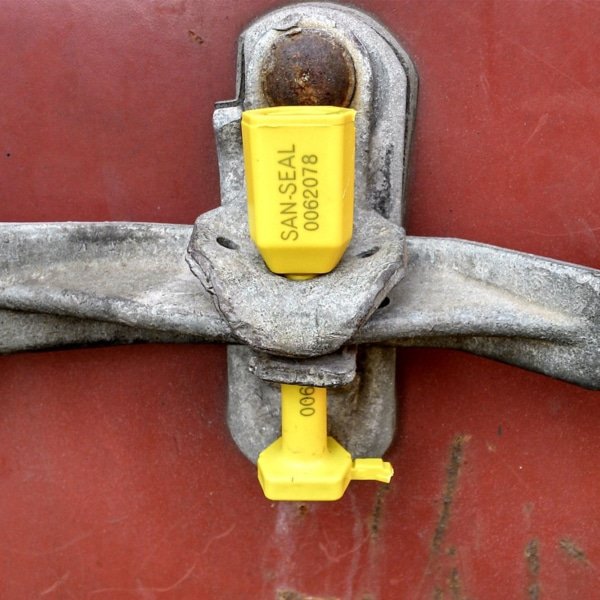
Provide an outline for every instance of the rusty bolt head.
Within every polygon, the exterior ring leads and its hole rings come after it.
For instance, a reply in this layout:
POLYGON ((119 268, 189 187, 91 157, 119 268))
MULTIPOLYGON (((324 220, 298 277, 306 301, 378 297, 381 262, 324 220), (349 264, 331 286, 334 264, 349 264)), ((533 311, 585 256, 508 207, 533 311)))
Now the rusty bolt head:
POLYGON ((295 29, 281 34, 272 45, 271 50, 262 67, 262 85, 264 94, 270 106, 295 105, 325 105, 345 107, 349 106, 353 96, 355 87, 355 70, 353 61, 349 53, 339 41, 326 31, 314 29, 295 29))

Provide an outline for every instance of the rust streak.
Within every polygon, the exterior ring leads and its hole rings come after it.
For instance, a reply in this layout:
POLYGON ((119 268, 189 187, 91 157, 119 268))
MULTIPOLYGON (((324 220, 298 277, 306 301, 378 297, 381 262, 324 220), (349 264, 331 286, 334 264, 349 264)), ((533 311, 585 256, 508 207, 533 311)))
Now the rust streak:
POLYGON ((529 585, 527 589, 527 598, 530 600, 538 600, 540 597, 540 587, 539 583, 535 583, 530 585, 529 585))
POLYGON ((578 562, 585 564, 588 564, 588 560, 585 552, 571 540, 566 538, 564 538, 559 541, 559 547, 568 557, 573 559, 578 562))
POLYGON ((370 531, 371 539, 374 540, 378 538, 381 529, 382 515, 384 506, 385 498, 390 488, 388 485, 382 485, 376 490, 375 501, 370 520, 370 531))
POLYGON ((533 539, 528 542, 525 548, 524 554, 528 573, 528 580, 526 592, 526 595, 529 600, 538 600, 540 597, 541 588, 539 583, 540 561, 539 543, 537 539, 533 539))
POLYGON ((452 600, 463 600, 462 587, 460 576, 458 568, 454 567, 451 572, 449 584, 449 590, 451 594, 452 600))
POLYGON ((455 495, 457 490, 461 467, 464 459, 464 449, 471 437, 470 435, 458 435, 454 439, 450 449, 450 457, 448 465, 446 469, 446 480, 442 500, 443 503, 435 530, 431 546, 433 553, 438 554, 445 538, 449 523, 455 495))

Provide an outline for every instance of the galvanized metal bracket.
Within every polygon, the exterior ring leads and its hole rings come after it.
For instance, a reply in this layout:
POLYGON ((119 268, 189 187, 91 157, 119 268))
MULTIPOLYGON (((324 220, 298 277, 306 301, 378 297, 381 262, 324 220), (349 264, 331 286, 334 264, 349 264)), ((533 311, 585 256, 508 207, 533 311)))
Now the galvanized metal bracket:
MULTIPOLYGON (((404 274, 404 231, 400 228, 405 209, 404 192, 408 154, 416 102, 417 74, 407 54, 387 31, 363 13, 337 4, 307 3, 276 10, 255 21, 240 37, 238 60, 238 89, 236 101, 217 104, 214 119, 221 174, 223 213, 199 217, 192 240, 190 266, 214 293, 217 306, 240 340, 255 349, 272 354, 300 357, 329 355, 339 349, 374 312, 404 274), (356 210, 353 242, 335 272, 306 283, 292 283, 268 273, 252 244, 235 241, 236 251, 228 252, 215 240, 246 240, 250 237, 242 227, 246 202, 240 124, 242 111, 278 103, 317 103, 333 101, 355 108, 357 133, 355 186, 356 210)), ((362 348, 358 365, 352 365, 350 383, 336 369, 340 364, 339 355, 323 356, 319 362, 319 376, 297 361, 278 362, 275 376, 272 356, 264 357, 238 347, 229 347, 228 424, 233 437, 240 449, 252 460, 279 435, 279 393, 268 380, 340 386, 330 394, 329 417, 331 432, 355 456, 380 456, 391 444, 395 428, 395 350, 362 348)))
POLYGON ((381 456, 392 440, 395 427, 394 346, 431 346, 456 348, 550 375, 588 388, 600 389, 600 271, 462 240, 405 237, 401 231, 408 150, 416 101, 416 75, 411 62, 395 40, 375 21, 356 10, 333 4, 307 3, 280 9, 254 22, 241 37, 238 64, 238 99, 217 105, 214 117, 224 207, 198 220, 196 227, 158 224, 105 223, 0 224, 0 353, 98 343, 167 342, 217 342, 230 344, 228 424, 240 449, 252 460, 279 434, 279 393, 275 381, 335 386, 330 395, 330 433, 355 456, 381 456), (356 169, 357 227, 355 241, 339 271, 304 288, 329 294, 335 288, 345 303, 344 318, 315 301, 305 317, 315 322, 306 335, 289 336, 285 305, 295 316, 300 301, 261 267, 249 242, 242 213, 245 200, 240 127, 241 110, 289 100, 287 88, 301 101, 334 101, 357 108, 358 147, 356 169), (324 83, 317 69, 292 81, 290 86, 273 85, 281 76, 275 56, 290 60, 299 53, 287 52, 290 44, 303 44, 305 57, 316 51, 315 65, 323 62, 321 51, 332 52, 336 76, 324 83), (238 270, 253 269, 252 286, 272 286, 282 308, 276 315, 255 299, 260 290, 231 301, 245 286, 238 270), (186 256, 205 285, 187 267, 186 256))

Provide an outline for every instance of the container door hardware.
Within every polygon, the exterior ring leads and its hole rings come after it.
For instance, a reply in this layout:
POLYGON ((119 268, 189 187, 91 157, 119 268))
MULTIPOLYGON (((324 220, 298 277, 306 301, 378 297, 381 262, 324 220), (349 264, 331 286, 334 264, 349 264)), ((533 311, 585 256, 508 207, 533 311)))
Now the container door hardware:
POLYGON ((145 223, 72 223, 0 224, 0 353, 99 343, 167 342, 228 344, 228 425, 237 446, 253 462, 259 461, 259 477, 267 496, 277 499, 332 499, 340 496, 350 479, 390 480, 392 467, 380 459, 391 443, 395 432, 395 346, 425 346, 455 348, 525 368, 592 389, 600 389, 600 271, 464 240, 406 236, 403 227, 408 156, 416 108, 417 76, 410 58, 387 30, 360 10, 321 2, 286 6, 251 23, 239 40, 236 100, 216 104, 214 120, 221 184, 221 207, 200 216, 194 226, 145 223), (307 127, 290 140, 262 128, 275 120, 292 127, 307 127), (290 467, 311 477, 289 486, 290 467), (315 113, 327 125, 319 132, 308 129, 315 113), (278 214, 264 210, 264 196, 281 205, 278 214), (327 235, 299 238, 299 227, 308 234, 321 228, 327 235), (289 241, 299 241, 301 252, 289 252, 289 241), (343 129, 353 122, 354 144, 343 129), (321 204, 321 194, 333 200, 321 204))

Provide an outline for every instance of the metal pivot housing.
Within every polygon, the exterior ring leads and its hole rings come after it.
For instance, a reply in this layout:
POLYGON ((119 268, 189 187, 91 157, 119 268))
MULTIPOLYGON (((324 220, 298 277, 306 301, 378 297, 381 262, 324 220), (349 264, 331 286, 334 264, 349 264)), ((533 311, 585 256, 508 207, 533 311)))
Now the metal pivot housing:
POLYGON ((409 59, 384 29, 364 14, 341 6, 316 3, 283 8, 256 21, 241 37, 238 71, 238 100, 217 105, 215 117, 223 206, 200 220, 194 231, 187 225, 112 223, 0 224, 0 352, 10 352, 94 343, 169 342, 229 342, 230 399, 228 412, 230 427, 238 445, 251 459, 279 434, 278 393, 269 381, 308 383, 339 386, 330 399, 330 432, 357 456, 380 455, 392 439, 394 428, 394 346, 432 346, 456 348, 516 365, 594 389, 600 389, 600 271, 467 241, 407 236, 400 231, 407 152, 415 100, 416 78, 409 59), (338 300, 353 309, 331 329, 337 312, 314 323, 304 338, 288 339, 273 323, 271 306, 227 302, 250 277, 234 270, 253 268, 252 285, 277 285, 268 280, 248 243, 241 207, 245 198, 239 120, 243 109, 290 102, 289 94, 300 100, 353 106, 358 110, 356 180, 357 215, 355 240, 335 278, 355 272, 368 283, 348 298, 344 284, 337 280, 338 300), (313 80, 301 71, 288 87, 279 87, 278 57, 296 57, 292 44, 308 39, 307 56, 316 48, 327 49, 338 65, 334 86, 308 85, 313 80), (377 283, 367 273, 371 263, 388 269, 385 281, 377 283), (215 293, 208 293, 184 262, 188 249, 192 266, 215 293), (265 321, 275 331, 261 336, 265 321))

